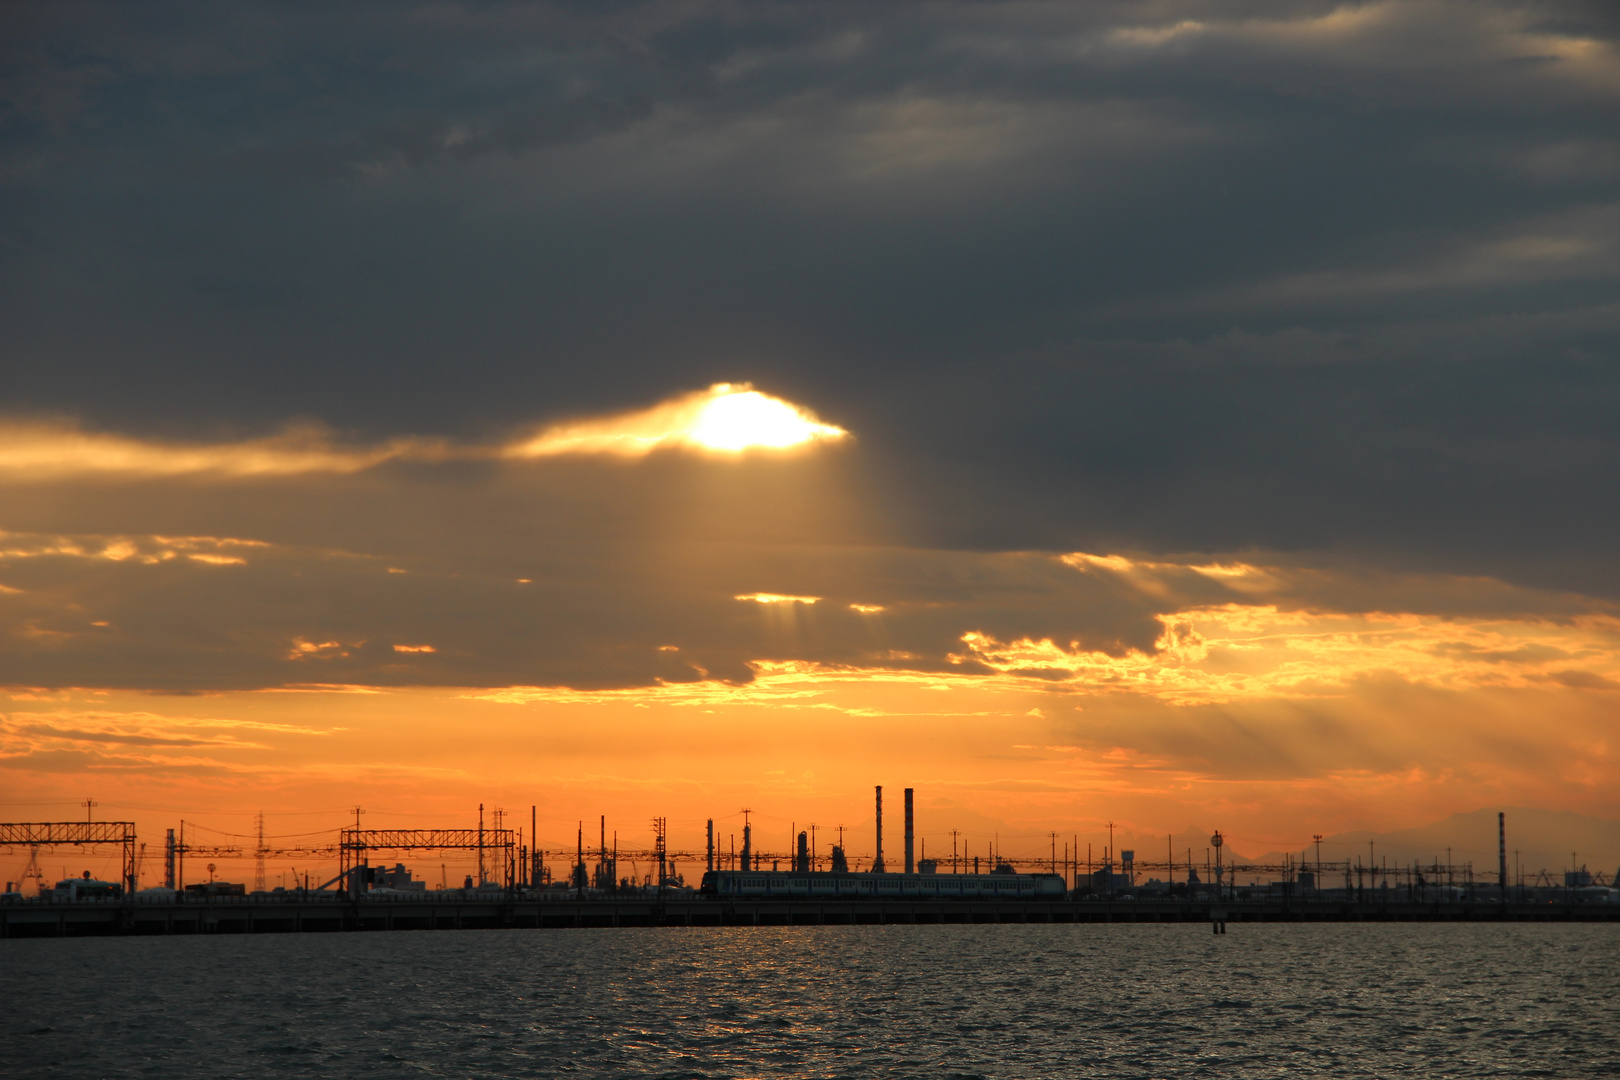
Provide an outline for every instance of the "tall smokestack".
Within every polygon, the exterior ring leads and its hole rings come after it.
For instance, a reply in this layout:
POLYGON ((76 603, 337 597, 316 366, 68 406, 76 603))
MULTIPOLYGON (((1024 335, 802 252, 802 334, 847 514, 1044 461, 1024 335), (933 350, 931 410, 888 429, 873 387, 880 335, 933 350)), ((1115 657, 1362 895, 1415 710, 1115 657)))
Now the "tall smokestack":
POLYGON ((913 788, 904 788, 904 817, 905 821, 904 844, 904 873, 909 875, 915 873, 914 852, 914 825, 913 802, 913 788))
POLYGON ((714 824, 713 819, 707 819, 707 845, 706 868, 709 872, 715 869, 714 861, 715 857, 714 844, 714 824))
POLYGON ((740 868, 744 871, 749 871, 753 870, 751 844, 751 828, 750 824, 745 824, 740 868))
POLYGON ((883 813, 882 808, 882 788, 879 784, 875 789, 876 793, 876 852, 871 872, 876 873, 886 872, 883 859, 882 838, 883 813))
POLYGON ((1504 901, 1506 897, 1508 881, 1506 863, 1505 828, 1505 812, 1499 812, 1499 882, 1504 901))

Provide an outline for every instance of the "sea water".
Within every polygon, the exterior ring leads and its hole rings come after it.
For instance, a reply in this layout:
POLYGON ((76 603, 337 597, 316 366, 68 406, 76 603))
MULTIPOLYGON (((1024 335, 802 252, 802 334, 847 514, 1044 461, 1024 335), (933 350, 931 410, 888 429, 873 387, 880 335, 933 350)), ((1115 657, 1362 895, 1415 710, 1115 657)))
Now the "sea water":
POLYGON ((870 1077, 1591 1077, 1620 1075, 1620 924, 1233 924, 1223 937, 1200 925, 1038 925, 460 931, 311 935, 17 940, 0 942, 0 1077, 35 1077, 870 1077))

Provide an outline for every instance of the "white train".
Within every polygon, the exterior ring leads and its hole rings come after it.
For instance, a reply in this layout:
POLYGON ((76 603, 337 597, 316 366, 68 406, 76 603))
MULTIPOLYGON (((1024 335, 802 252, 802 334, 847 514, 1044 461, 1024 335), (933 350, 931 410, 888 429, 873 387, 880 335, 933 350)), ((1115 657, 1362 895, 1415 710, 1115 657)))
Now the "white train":
POLYGON ((850 900, 881 898, 918 899, 990 898, 995 899, 1062 899, 1066 894, 1065 882, 1061 875, 1002 873, 976 874, 892 874, 779 871, 709 871, 702 878, 702 893, 716 897, 787 898, 850 900))

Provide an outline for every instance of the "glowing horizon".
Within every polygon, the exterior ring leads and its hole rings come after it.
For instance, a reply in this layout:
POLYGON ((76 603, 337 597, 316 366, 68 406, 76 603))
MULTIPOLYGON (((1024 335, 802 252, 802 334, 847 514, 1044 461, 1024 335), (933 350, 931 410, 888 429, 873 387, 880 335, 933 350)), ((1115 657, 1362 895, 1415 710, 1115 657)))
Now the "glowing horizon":
MULTIPOLYGON (((1330 834, 1405 823, 1503 802, 1620 814, 1620 802, 1606 786, 1615 751, 1606 735, 1608 698, 1620 683, 1620 622, 1603 611, 1565 618, 1435 615, 1280 606, 1274 596, 1202 607, 1175 602, 1176 583, 1209 578, 1208 563, 1074 552, 1049 560, 1079 576, 1105 575, 1152 601, 1162 633, 1150 648, 1108 651, 1044 638, 1002 638, 978 628, 961 634, 955 651, 939 659, 880 647, 841 663, 755 655, 745 682, 697 671, 690 679, 594 689, 537 685, 343 683, 324 673, 366 646, 359 637, 300 636, 287 643, 280 685, 179 695, 117 689, 9 688, 0 718, 0 762, 16 779, 13 802, 53 803, 65 786, 113 804, 134 804, 148 823, 203 814, 199 799, 226 815, 257 806, 318 806, 332 783, 400 820, 423 821, 477 805, 540 801, 547 844, 580 814, 668 815, 689 842, 698 822, 736 802, 800 821, 847 821, 870 782, 906 783, 928 792, 928 834, 953 827, 972 837, 1000 836, 1023 857, 1047 827, 1085 834, 1106 817, 1138 837, 1217 824, 1250 849, 1298 847, 1278 822, 1286 818, 1330 834), (484 732, 485 739, 445 741, 445 730, 484 732), (1534 731, 1517 722, 1526 712, 1544 719, 1534 731)), ((380 644, 401 663, 454 661, 459 650, 407 636, 380 644)), ((1276 565, 1221 563, 1226 572, 1286 592, 1292 572, 1276 565)), ((786 610, 825 599, 784 593, 735 593, 733 600, 786 610)), ((116 564, 160 569, 178 565, 135 543, 118 549, 116 564)), ((866 622, 873 606, 849 602, 821 614, 866 622)), ((105 561, 95 550, 58 551, 47 558, 105 561)), ((273 548, 235 543, 250 563, 273 548)), ((674 660, 687 650, 663 642, 655 651, 674 660)), ((246 567, 208 565, 207 573, 243 573, 246 567)), ((195 549, 199 538, 167 538, 195 549)))

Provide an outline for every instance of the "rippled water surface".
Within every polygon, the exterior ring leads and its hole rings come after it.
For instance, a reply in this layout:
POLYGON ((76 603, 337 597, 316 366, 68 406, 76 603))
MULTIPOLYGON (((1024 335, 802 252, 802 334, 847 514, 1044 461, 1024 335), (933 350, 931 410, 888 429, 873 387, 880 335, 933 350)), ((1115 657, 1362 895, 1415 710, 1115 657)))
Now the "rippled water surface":
POLYGON ((1620 925, 1239 925, 1220 938, 1201 926, 1067 925, 468 931, 287 936, 0 941, 0 1075, 7 1077, 493 1077, 554 1075, 660 1077, 1165 1077, 1620 1076, 1620 925))

